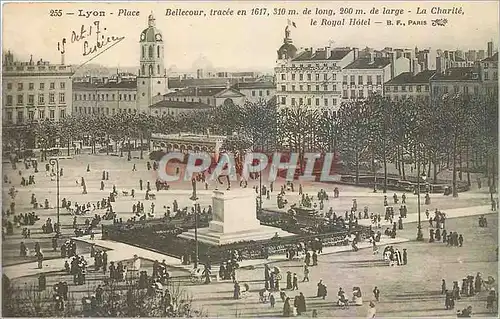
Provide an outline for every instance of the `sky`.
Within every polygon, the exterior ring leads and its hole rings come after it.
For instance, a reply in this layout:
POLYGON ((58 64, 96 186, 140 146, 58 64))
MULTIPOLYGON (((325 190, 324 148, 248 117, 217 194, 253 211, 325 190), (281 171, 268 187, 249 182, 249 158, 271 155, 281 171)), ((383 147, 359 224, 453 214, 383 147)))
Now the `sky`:
MULTIPOLYGON (((140 47, 138 43, 141 31, 147 27, 148 16, 152 11, 156 19, 156 25, 162 32, 165 45, 165 67, 175 66, 179 69, 192 69, 194 60, 209 60, 216 68, 247 70, 270 69, 275 65, 278 49, 283 42, 284 32, 288 18, 296 24, 296 28, 290 28, 294 45, 299 48, 326 47, 333 40, 333 46, 370 47, 378 48, 389 47, 460 49, 486 49, 486 43, 492 39, 496 49, 498 45, 498 1, 450 2, 400 2, 344 1, 326 2, 314 1, 260 2, 178 2, 147 3, 8 3, 3 5, 3 50, 11 50, 26 60, 32 53, 35 60, 42 58, 56 63, 60 63, 60 54, 57 50, 57 43, 63 38, 70 38, 73 31, 80 32, 82 25, 87 29, 96 21, 106 30, 103 34, 126 38, 90 62, 112 67, 121 66, 139 66, 140 47), (207 12, 211 9, 234 9, 234 16, 165 16, 166 9, 201 10, 207 12), (381 11, 385 8, 412 10, 397 17, 393 15, 340 15, 340 8, 362 9, 369 12, 374 6, 381 11), (323 19, 332 20, 356 18, 371 18, 371 26, 311 26, 311 19, 318 20, 319 25, 323 19), (433 7, 452 8, 457 7, 462 7, 464 15, 416 15, 417 6, 429 10, 433 7), (385 26, 386 19, 399 19, 406 24, 408 20, 427 20, 427 26, 385 26), (106 17, 77 17, 79 10, 105 10, 106 17), (303 11, 308 8, 314 12, 316 8, 335 10, 335 15, 304 15, 303 11), (120 8, 140 12, 138 17, 117 17, 120 8), (275 9, 298 9, 299 15, 273 15, 275 9), (443 27, 433 27, 429 25, 432 18, 447 18, 448 24, 443 27), (269 15, 255 16, 250 15, 251 8, 266 8, 269 15), (247 8, 248 16, 237 16, 236 11, 247 8), (62 16, 51 16, 51 10, 62 9, 62 16), (65 15, 73 11, 76 15, 65 15), (374 21, 384 21, 376 25, 374 21)), ((78 65, 90 59, 83 55, 83 41, 66 44, 65 63, 78 65)), ((94 37, 89 37, 89 43, 95 43, 94 37)))

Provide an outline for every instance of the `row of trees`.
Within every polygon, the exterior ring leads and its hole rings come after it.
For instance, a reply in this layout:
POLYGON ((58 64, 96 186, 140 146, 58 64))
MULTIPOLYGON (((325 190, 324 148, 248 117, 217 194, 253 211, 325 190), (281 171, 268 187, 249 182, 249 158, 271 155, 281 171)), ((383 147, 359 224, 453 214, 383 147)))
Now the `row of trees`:
MULTIPOLYGON (((442 167, 452 168, 454 189, 457 182, 457 172, 467 172, 467 183, 471 184, 469 172, 473 169, 491 173, 496 171, 498 132, 498 100, 496 96, 445 95, 430 102, 412 99, 393 101, 381 96, 376 95, 364 100, 353 100, 342 104, 335 114, 303 107, 279 109, 273 104, 264 102, 250 103, 240 106, 228 103, 210 110, 200 110, 182 114, 154 116, 141 113, 120 113, 112 116, 96 115, 77 115, 64 118, 59 123, 46 120, 38 122, 27 130, 4 130, 4 134, 12 138, 3 141, 15 141, 17 148, 22 148, 22 144, 29 140, 29 136, 37 135, 38 147, 43 150, 55 145, 56 140, 70 152, 73 141, 86 140, 92 147, 92 151, 96 153, 96 145, 104 145, 109 153, 108 143, 113 142, 123 155, 132 141, 148 142, 153 132, 166 133, 189 132, 203 134, 215 134, 229 136, 224 146, 229 151, 244 150, 251 146, 256 150, 297 152, 302 159, 305 152, 333 152, 339 155, 343 163, 354 172, 358 183, 360 172, 384 168, 384 191, 387 186, 388 164, 394 164, 400 177, 406 180, 405 162, 421 165, 421 171, 436 181, 438 173, 442 167)), ((141 146, 141 159, 144 150, 141 146)))

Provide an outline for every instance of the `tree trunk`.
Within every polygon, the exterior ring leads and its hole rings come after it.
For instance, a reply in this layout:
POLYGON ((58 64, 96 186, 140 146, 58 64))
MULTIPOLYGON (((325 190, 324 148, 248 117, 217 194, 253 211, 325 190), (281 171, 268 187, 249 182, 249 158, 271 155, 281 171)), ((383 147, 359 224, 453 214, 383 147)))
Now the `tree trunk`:
POLYGON ((383 141, 383 157, 384 175, 384 180, 383 193, 386 193, 387 191, 387 159, 386 146, 386 142, 384 138, 383 141))
POLYGON ((455 135, 453 142, 453 153, 452 151, 453 157, 453 170, 452 185, 452 189, 453 197, 458 197, 457 182, 457 165, 456 161, 457 153, 456 155, 457 149, 457 138, 455 135))
POLYGON ((427 179, 428 178, 429 178, 431 174, 431 168, 432 164, 431 166, 432 160, 432 152, 429 152, 428 163, 427 179))
POLYGON ((471 185, 470 166, 469 161, 470 163, 469 154, 469 142, 466 147, 466 160, 467 178, 467 183, 470 188, 471 185))
POLYGON ((70 154, 70 139, 68 139, 67 146, 67 155, 69 158, 70 154))
POLYGON ((140 146, 140 159, 143 159, 143 136, 141 133, 140 146))
POLYGON ((405 169, 405 163, 403 157, 403 151, 401 147, 400 159, 401 157, 401 162, 400 166, 401 164, 402 178, 404 180, 406 180, 405 169))
POLYGON ((359 157, 358 148, 356 145, 355 152, 355 184, 358 185, 359 183, 359 157))
POLYGON ((433 182, 436 183, 437 183, 437 176, 438 172, 437 169, 438 165, 435 153, 434 155, 433 168, 433 182))
POLYGON ((121 143, 120 153, 120 157, 123 157, 123 153, 124 139, 121 143))

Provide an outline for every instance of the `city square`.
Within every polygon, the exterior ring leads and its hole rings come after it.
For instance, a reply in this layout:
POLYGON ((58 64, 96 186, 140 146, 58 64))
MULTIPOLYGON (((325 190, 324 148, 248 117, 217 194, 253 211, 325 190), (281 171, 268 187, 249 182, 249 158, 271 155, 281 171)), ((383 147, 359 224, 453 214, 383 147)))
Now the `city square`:
POLYGON ((308 317, 388 318, 393 317, 498 317, 498 39, 498 2, 434 6, 422 3, 311 3, 270 1, 262 3, 214 2, 171 3, 106 3, 56 6, 48 3, 3 5, 2 107, 2 317, 243 317, 247 318, 308 317), (20 21, 30 21, 30 28, 18 27, 20 21))

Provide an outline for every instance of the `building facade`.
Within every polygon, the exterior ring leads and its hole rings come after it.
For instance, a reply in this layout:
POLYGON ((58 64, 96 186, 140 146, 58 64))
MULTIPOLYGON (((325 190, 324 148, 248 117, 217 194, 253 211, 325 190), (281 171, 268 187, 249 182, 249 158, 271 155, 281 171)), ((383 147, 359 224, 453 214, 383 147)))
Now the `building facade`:
POLYGON ((210 107, 217 107, 225 104, 226 103, 231 103, 237 105, 243 105, 245 101, 245 96, 237 90, 230 87, 228 83, 225 87, 190 87, 166 94, 163 96, 163 100, 166 101, 185 103, 202 103, 210 107))
POLYGON ((342 100, 345 101, 351 99, 363 99, 375 94, 383 94, 384 87, 384 83, 391 78, 391 68, 392 66, 390 58, 376 58, 373 54, 366 58, 361 58, 354 61, 343 69, 342 76, 342 100))
POLYGON ((442 73, 436 73, 430 80, 431 99, 436 99, 440 98, 444 95, 451 94, 480 95, 483 95, 487 93, 484 83, 480 78, 479 69, 476 67, 459 67, 457 68, 450 68, 442 73))
POLYGON ((232 87, 234 88, 244 95, 244 102, 257 103, 261 101, 268 103, 276 96, 276 86, 273 82, 265 81, 260 82, 244 83, 239 83, 232 87))
POLYGON ((424 101, 429 103, 431 94, 429 80, 435 75, 436 71, 434 70, 426 70, 415 74, 412 72, 404 72, 389 81, 385 83, 385 96, 386 96, 395 101, 409 99, 424 101))
POLYGON ((4 56, 2 78, 2 108, 3 123, 5 126, 18 125, 28 125, 39 120, 46 119, 57 121, 72 113, 72 83, 71 78, 74 72, 70 66, 62 64, 52 64, 42 60, 35 62, 32 59, 28 62, 16 62, 12 53, 9 52, 4 56))

